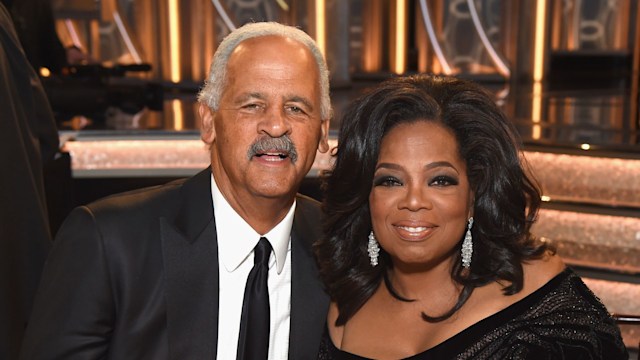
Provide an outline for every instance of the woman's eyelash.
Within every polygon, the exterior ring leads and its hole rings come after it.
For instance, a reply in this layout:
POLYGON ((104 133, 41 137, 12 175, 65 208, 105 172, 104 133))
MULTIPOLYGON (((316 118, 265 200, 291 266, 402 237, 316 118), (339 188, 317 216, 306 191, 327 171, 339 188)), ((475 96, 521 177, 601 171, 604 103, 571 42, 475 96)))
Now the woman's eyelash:
POLYGON ((375 178, 374 181, 374 185, 377 186, 387 186, 400 185, 401 183, 398 179, 392 176, 380 176, 382 177, 375 178))
POLYGON ((433 178, 430 182, 432 184, 443 186, 452 185, 457 185, 459 184, 458 179, 455 178, 450 176, 442 175, 441 176, 437 176, 433 178))
MULTIPOLYGON (((459 180, 455 177, 444 175, 434 176, 428 183, 431 186, 454 186, 459 184, 459 180)), ((397 178, 393 176, 381 176, 374 178, 373 182, 374 186, 399 186, 403 185, 402 181, 397 178)))

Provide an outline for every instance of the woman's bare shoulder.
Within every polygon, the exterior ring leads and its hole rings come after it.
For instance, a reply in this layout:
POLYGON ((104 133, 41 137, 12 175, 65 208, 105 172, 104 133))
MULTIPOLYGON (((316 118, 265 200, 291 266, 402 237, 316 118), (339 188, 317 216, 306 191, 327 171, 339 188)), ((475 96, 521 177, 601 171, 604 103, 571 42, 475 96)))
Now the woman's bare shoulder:
POLYGON ((331 302, 328 313, 327 318, 327 325, 330 337, 333 343, 337 348, 341 348, 343 335, 344 331, 344 325, 336 326, 336 321, 338 317, 339 313, 338 307, 335 302, 331 302))
POLYGON ((518 293, 511 295, 504 295, 504 289, 508 284, 500 281, 475 289, 471 298, 469 299, 467 308, 471 307, 474 308, 473 313, 478 320, 502 310, 529 295, 543 286, 565 269, 565 264, 559 256, 549 253, 539 259, 528 261, 523 264, 524 279, 522 289, 518 293))
POLYGON ((523 292, 526 294, 532 293, 544 285, 564 270, 566 266, 563 260, 557 254, 547 253, 540 259, 528 261, 523 264, 524 280, 523 292))

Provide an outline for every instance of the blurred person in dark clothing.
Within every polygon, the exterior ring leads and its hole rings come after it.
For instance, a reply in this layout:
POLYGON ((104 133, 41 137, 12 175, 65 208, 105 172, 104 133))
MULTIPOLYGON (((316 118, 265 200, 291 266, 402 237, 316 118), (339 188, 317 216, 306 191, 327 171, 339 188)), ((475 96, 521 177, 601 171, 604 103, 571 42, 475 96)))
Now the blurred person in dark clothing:
POLYGON ((50 107, 38 77, 22 49, 8 11, 0 4, 0 151, 0 167, 4 175, 0 178, 0 359, 16 359, 40 275, 51 244, 43 182, 43 163, 51 159, 58 149, 58 135, 50 107))
POLYGON ((18 37, 26 55, 33 68, 38 72, 43 67, 49 69, 52 74, 60 74, 63 68, 71 64, 75 64, 86 60, 86 56, 81 50, 74 46, 66 47, 61 43, 56 31, 52 7, 50 0, 0 0, 10 12, 18 37))

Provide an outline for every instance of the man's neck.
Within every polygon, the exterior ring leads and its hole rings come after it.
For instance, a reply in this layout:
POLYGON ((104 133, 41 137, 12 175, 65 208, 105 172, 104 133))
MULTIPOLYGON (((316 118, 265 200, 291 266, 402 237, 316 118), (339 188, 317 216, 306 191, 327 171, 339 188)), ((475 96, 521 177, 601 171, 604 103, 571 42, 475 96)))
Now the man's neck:
POLYGON ((252 192, 245 188, 232 186, 226 178, 217 179, 214 172, 212 178, 218 190, 232 209, 248 224, 259 234, 264 235, 272 229, 285 218, 294 203, 297 191, 293 190, 288 193, 275 196, 262 196, 252 192))
POLYGON ((284 219, 293 204, 295 195, 288 199, 281 199, 263 198, 253 199, 253 203, 248 204, 248 206, 241 206, 241 204, 234 202, 229 202, 235 211, 258 233, 262 235, 266 234, 284 219))

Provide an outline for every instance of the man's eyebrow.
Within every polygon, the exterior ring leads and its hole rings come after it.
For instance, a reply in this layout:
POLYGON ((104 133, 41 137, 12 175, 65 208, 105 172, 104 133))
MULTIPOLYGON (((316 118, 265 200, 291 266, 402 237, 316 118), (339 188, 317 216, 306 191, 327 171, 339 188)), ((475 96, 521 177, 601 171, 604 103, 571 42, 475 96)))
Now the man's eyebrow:
POLYGON ((233 102, 236 104, 242 103, 249 100, 256 99, 263 100, 266 98, 262 93, 256 92, 250 92, 246 93, 243 93, 236 97, 233 102))

